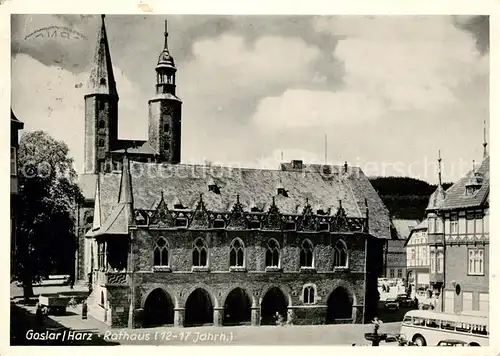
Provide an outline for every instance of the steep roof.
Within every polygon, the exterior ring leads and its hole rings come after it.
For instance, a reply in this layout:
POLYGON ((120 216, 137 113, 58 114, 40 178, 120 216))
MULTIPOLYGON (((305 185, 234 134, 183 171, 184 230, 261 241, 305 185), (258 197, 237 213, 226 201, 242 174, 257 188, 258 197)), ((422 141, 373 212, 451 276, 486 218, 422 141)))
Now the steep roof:
POLYGON ((109 47, 105 25, 104 19, 104 15, 101 15, 102 21, 100 31, 98 32, 97 43, 88 85, 88 94, 106 94, 116 96, 118 96, 109 47))
MULTIPOLYGON (((388 212, 369 181, 359 168, 352 168, 348 174, 340 174, 342 167, 330 166, 331 172, 338 172, 327 176, 318 173, 316 166, 304 166, 304 170, 296 171, 253 169, 198 165, 141 163, 142 162, 131 162, 131 175, 134 209, 154 210, 160 200, 162 192, 168 208, 172 209, 175 204, 182 204, 185 208, 194 210, 202 194, 206 209, 215 212, 226 212, 231 210, 238 196, 244 210, 249 211, 253 206, 267 212, 273 200, 282 214, 300 214, 307 203, 316 210, 321 210, 330 215, 335 215, 339 207, 339 199, 348 217, 365 218, 365 198, 368 204, 370 231, 372 235, 382 238, 390 238, 390 225, 388 212), (208 182, 216 183, 219 193, 208 191, 208 182), (287 196, 277 195, 277 187, 281 185, 287 192, 287 196)), ((118 202, 118 192, 120 185, 121 173, 103 173, 99 175, 101 213, 104 219, 108 219, 118 202)))
POLYGON ((429 199, 428 205, 426 209, 427 210, 435 210, 440 208, 444 202, 446 197, 446 193, 441 184, 437 186, 437 188, 431 195, 429 199))
POLYGON ((490 171, 489 156, 487 156, 475 171, 471 171, 450 187, 446 192, 446 197, 439 210, 444 210, 457 209, 471 207, 478 207, 484 205, 485 202, 489 195, 489 186, 490 188, 489 177, 490 171), (477 192, 473 195, 466 195, 466 187, 472 177, 473 179, 474 173, 478 173, 482 179, 481 185, 477 192))
POLYGON ((399 239, 405 240, 406 239, 410 236, 411 230, 416 227, 419 223, 419 220, 413 219, 392 219, 392 223, 399 239))

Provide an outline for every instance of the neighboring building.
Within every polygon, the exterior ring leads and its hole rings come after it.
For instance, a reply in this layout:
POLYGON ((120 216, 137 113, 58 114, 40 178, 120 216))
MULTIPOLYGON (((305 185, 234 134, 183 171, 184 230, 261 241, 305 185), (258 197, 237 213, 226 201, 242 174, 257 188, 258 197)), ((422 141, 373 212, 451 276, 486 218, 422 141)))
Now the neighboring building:
POLYGON ((408 219, 394 219, 391 220, 391 239, 387 241, 386 273, 385 274, 386 278, 393 279, 398 279, 402 280, 406 278, 406 274, 407 258, 405 244, 410 234, 411 228, 418 224, 418 220, 408 219))
POLYGON ((10 138, 11 144, 11 168, 10 166, 11 176, 10 183, 11 187, 10 191, 11 203, 10 215, 11 223, 11 276, 15 271, 15 255, 17 244, 17 239, 16 241, 17 234, 18 188, 18 159, 19 137, 19 130, 24 129, 24 123, 23 123, 17 119, 12 110, 11 111, 11 134, 10 138))
POLYGON ((490 169, 489 156, 485 153, 486 157, 481 164, 457 182, 446 191, 446 197, 439 209, 439 217, 429 223, 429 227, 436 223, 434 239, 429 236, 431 246, 431 259, 435 250, 436 266, 436 272, 431 274, 431 282, 442 289, 440 304, 443 311, 455 313, 477 311, 488 314, 489 304, 489 258, 490 254, 489 235, 489 195, 490 183, 489 179, 490 169), (441 274, 439 268, 443 258, 441 251, 444 251, 444 270, 441 274))
POLYGON ((88 299, 89 314, 113 327, 134 327, 166 324, 183 325, 248 323, 254 325, 273 323, 276 313, 297 324, 346 323, 370 322, 376 314, 378 302, 377 278, 383 270, 383 247, 390 236, 390 221, 388 211, 368 179, 358 167, 309 165, 297 160, 283 164, 276 170, 250 169, 180 164, 180 101, 175 95, 175 66, 166 44, 157 64, 156 95, 150 102, 149 139, 138 149, 111 150, 110 142, 117 142, 115 125, 117 95, 103 20, 98 42, 97 58, 91 79, 94 94, 87 95, 87 121, 85 160, 89 165, 80 182, 88 204, 80 211, 82 229, 91 225, 85 239, 79 276, 89 276, 92 292, 88 299), (109 168, 101 169, 100 159, 112 162, 109 168), (96 114, 101 102, 104 102, 103 110, 96 114))
POLYGON ((407 272, 406 277, 408 286, 410 286, 412 296, 415 296, 415 292, 419 289, 428 289, 430 285, 429 280, 430 254, 427 231, 428 227, 428 221, 426 219, 410 230, 410 234, 406 242, 407 272))

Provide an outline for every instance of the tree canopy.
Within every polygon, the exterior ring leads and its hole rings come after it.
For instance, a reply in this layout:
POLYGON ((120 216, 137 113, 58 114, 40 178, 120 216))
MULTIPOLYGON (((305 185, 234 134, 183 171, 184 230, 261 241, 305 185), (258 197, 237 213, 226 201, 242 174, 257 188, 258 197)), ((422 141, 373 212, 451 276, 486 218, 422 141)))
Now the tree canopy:
MULTIPOLYGON (((378 177, 369 179, 371 183, 377 191, 386 206, 389 210, 392 217, 404 219, 423 219, 425 216, 425 210, 429 201, 430 195, 436 190, 437 186, 418 179, 407 177, 378 177)), ((453 184, 451 183, 444 183, 442 187, 446 190, 453 184)))
POLYGON ((69 150, 65 143, 54 139, 43 131, 27 132, 21 137, 19 149, 19 184, 18 215, 18 236, 15 254, 15 278, 23 283, 25 297, 32 295, 32 283, 38 281, 55 270, 67 269, 73 264, 77 243, 75 234, 74 215, 75 205, 82 201, 83 197, 79 188, 76 183, 77 174, 73 167, 73 160, 68 155, 69 150))

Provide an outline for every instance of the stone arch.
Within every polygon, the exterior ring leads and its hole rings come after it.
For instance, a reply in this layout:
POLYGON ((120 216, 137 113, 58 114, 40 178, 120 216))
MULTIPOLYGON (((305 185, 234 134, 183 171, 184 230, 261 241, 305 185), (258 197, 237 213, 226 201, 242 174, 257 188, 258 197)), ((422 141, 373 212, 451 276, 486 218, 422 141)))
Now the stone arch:
POLYGON ((196 288, 187 296, 185 304, 185 326, 194 326, 210 324, 214 324, 214 307, 213 298, 210 293, 206 289, 202 288, 196 288))
POLYGON ((331 290, 326 299, 327 308, 326 319, 326 324, 336 323, 343 320, 354 319, 353 307, 357 305, 358 299, 354 291, 354 288, 348 283, 342 281, 341 283, 337 283, 331 290))
POLYGON ((143 327, 151 327, 165 325, 174 323, 174 311, 175 303, 173 299, 166 290, 160 287, 150 291, 144 301, 143 316, 143 327))
POLYGON ((185 308, 185 304, 189 296, 197 289, 201 289, 205 290, 210 298, 212 304, 214 308, 219 308, 220 304, 219 300, 216 296, 216 294, 213 289, 208 285, 204 283, 199 283, 194 285, 189 288, 182 291, 182 294, 180 299, 179 300, 179 305, 185 308))
POLYGON ((220 298, 221 303, 219 305, 223 305, 228 296, 234 289, 239 288, 245 291, 248 295, 249 296, 253 306, 258 306, 259 304, 259 300, 255 295, 255 290, 252 289, 254 288, 249 288, 249 287, 239 283, 234 283, 236 284, 231 284, 230 288, 229 288, 225 290, 220 298))
POLYGON ((172 299, 175 308, 179 308, 179 299, 173 289, 172 289, 168 286, 164 284, 159 283, 155 283, 151 285, 150 285, 148 289, 145 292, 141 293, 141 308, 144 309, 145 303, 147 298, 153 291, 157 289, 161 289, 165 291, 172 299))
POLYGON ((241 324, 250 323, 251 319, 251 309, 253 305, 253 295, 249 293, 245 288, 239 287, 234 287, 228 292, 223 300, 224 304, 223 317, 223 321, 224 325, 236 325, 241 324))
POLYGON ((261 320, 261 324, 276 325, 276 314, 278 314, 287 321, 288 309, 292 305, 292 300, 288 288, 284 287, 280 285, 271 285, 264 288, 260 298, 261 320))
POLYGON ((285 285, 268 284, 264 284, 260 290, 259 297, 260 295, 259 302, 259 306, 262 302, 262 300, 264 296, 270 289, 275 288, 279 288, 285 297, 289 307, 293 305, 292 296, 291 298, 292 292, 291 288, 285 285))

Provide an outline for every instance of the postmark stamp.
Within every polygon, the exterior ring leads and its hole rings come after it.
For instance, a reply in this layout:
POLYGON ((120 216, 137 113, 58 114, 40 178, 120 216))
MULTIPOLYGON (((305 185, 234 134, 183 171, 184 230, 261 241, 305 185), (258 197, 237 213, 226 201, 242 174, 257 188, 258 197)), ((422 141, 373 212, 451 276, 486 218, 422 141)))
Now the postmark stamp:
POLYGON ((86 36, 79 32, 70 28, 62 26, 49 26, 36 30, 23 38, 26 40, 31 39, 56 39, 69 40, 73 39, 80 40, 87 40, 86 36))

